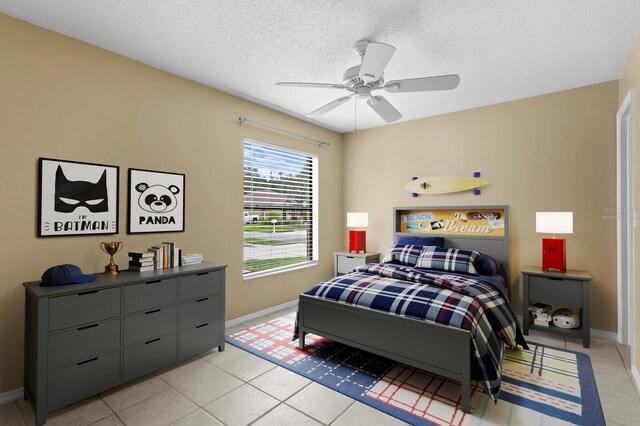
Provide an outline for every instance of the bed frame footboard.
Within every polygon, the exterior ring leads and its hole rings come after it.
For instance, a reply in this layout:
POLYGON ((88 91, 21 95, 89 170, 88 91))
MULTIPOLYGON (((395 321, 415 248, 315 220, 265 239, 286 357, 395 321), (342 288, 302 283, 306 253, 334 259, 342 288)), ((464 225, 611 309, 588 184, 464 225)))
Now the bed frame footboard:
POLYGON ((471 379, 471 337, 469 331, 379 312, 359 307, 316 298, 302 294, 299 299, 299 348, 305 349, 305 334, 310 333, 407 364, 460 382, 462 387, 462 410, 470 413, 471 379))

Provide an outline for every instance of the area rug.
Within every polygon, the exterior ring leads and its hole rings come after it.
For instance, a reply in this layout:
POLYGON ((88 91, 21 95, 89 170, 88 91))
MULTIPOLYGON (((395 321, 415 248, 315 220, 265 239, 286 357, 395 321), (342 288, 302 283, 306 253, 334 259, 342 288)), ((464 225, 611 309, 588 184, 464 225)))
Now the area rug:
POLYGON ((226 336, 227 342, 413 425, 559 425, 564 424, 605 425, 604 418, 589 357, 583 354, 538 344, 530 344, 530 350, 506 350, 503 362, 500 399, 495 405, 483 391, 479 383, 472 382, 471 415, 461 411, 461 388, 458 382, 310 334, 306 338, 307 348, 302 352, 291 339, 296 314, 290 314, 226 336))

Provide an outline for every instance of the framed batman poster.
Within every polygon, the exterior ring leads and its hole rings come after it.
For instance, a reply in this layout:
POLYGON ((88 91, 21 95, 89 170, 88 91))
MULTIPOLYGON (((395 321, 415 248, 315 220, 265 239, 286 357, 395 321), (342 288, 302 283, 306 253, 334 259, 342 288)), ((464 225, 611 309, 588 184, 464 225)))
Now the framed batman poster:
POLYGON ((128 233, 184 232, 185 214, 185 174, 135 169, 129 169, 128 178, 128 233))
POLYGON ((119 167, 115 166, 51 159, 39 158, 39 202, 38 237, 113 234, 118 234, 118 211, 119 167))

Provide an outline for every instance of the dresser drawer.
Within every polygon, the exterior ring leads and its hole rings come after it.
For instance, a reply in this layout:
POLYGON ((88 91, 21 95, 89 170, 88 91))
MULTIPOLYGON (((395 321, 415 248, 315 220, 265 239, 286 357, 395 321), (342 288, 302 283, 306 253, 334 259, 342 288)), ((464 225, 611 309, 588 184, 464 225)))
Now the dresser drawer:
POLYGON ((222 344, 222 324, 221 320, 216 320, 203 323, 193 328, 186 330, 180 332, 180 358, 183 359, 199 354, 222 344))
POLYGON ((199 298, 210 295, 220 293, 223 291, 224 285, 224 270, 204 272, 186 276, 180 278, 180 301, 199 298))
POLYGON ((48 367, 53 368, 87 359, 119 348, 121 335, 120 319, 80 326, 75 329, 59 333, 49 335, 48 340, 48 367))
POLYGON ((125 294, 124 313, 127 314, 140 311, 144 311, 171 304, 177 302, 177 294, 178 278, 171 278, 169 279, 163 279, 151 280, 145 283, 125 286, 125 294))
POLYGON ((222 312, 221 299, 221 294, 203 297, 190 302, 184 303, 180 305, 180 328, 183 329, 192 327, 210 321, 223 319, 221 317, 222 312))
POLYGON ((153 309, 142 313, 124 318, 124 346, 149 340, 161 335, 177 331, 178 320, 177 313, 177 305, 153 309))
POLYGON ((123 368, 124 372, 124 380, 127 381, 154 371, 166 366, 171 363, 177 361, 177 336, 176 333, 152 339, 148 341, 125 349, 124 354, 123 368))
POLYGON ((365 258, 356 256, 337 255, 337 272, 342 274, 347 273, 354 268, 365 264, 366 262, 365 258))
POLYGON ((95 394, 119 384, 120 374, 120 350, 109 354, 88 359, 69 366, 48 373, 47 390, 47 410, 50 411, 95 394))
POLYGON ((62 329, 91 323, 118 316, 120 315, 121 301, 121 288, 113 288, 98 290, 89 290, 70 295, 54 297, 49 300, 49 314, 48 327, 49 331, 53 331, 62 329))
POLYGON ((537 276, 531 275, 529 278, 529 297, 532 302, 540 302, 550 304, 564 305, 576 307, 582 307, 582 281, 568 279, 537 276))

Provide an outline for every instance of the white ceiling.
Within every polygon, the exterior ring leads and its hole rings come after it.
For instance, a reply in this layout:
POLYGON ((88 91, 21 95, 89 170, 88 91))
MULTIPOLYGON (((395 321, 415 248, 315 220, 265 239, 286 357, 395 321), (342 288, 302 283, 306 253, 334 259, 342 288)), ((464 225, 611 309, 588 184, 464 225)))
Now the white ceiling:
MULTIPOLYGON (((275 87, 277 81, 297 81, 341 83, 343 72, 360 61, 351 49, 355 40, 364 39, 392 44, 398 49, 385 71, 385 80, 391 80, 454 73, 460 74, 461 82, 455 91, 412 93, 381 93, 409 120, 562 90, 619 78, 626 59, 640 27, 640 0, 463 0, 368 0, 279 0, 275 1, 245 0, 0 0, 0 11, 167 71, 295 116, 300 117, 349 92, 337 90, 275 87)), ((354 130, 354 103, 350 101, 315 121, 319 125, 342 132, 354 130)), ((362 101, 358 100, 357 128, 362 129, 387 124, 362 101)))

